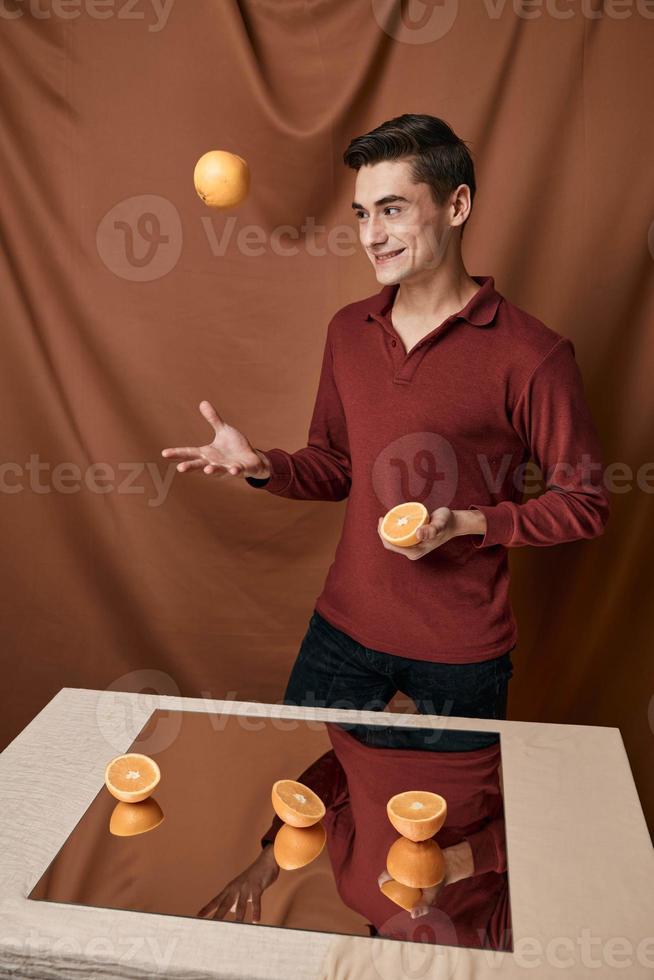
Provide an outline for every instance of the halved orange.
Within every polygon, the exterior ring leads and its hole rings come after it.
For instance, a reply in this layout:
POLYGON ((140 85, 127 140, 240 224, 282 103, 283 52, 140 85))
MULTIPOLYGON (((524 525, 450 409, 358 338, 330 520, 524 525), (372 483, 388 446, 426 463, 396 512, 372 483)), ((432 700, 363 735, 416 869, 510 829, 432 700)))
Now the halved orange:
POLYGON ((117 802, 111 815, 109 828, 111 833, 116 836, 132 836, 148 832, 161 824, 164 819, 164 815, 158 803, 150 797, 143 801, 135 803, 117 802))
POLYGON ((417 888, 412 888, 391 879, 384 882, 380 887, 380 891, 390 900, 405 910, 410 911, 416 906, 422 897, 422 891, 417 888))
POLYGON ((417 529, 425 524, 429 523, 430 515, 425 506, 418 502, 406 502, 397 505, 387 512, 382 521, 380 528, 380 534, 387 542, 397 547, 409 547, 419 543, 416 534, 417 529))
POLYGON ((146 755, 135 753, 129 753, 114 758, 107 764, 105 772, 105 784, 110 793, 118 800, 128 803, 134 803, 142 801, 148 797, 159 783, 161 776, 159 767, 155 761, 146 755))
POLYGON ((394 828, 404 837, 415 842, 423 841, 434 836, 441 828, 445 822, 447 814, 447 804, 445 799, 436 793, 417 790, 412 790, 397 794, 390 799, 387 804, 387 815, 394 828))
POLYGON ((437 843, 431 839, 417 843, 400 836, 390 847, 387 857, 387 870, 390 876, 401 884, 414 888, 422 889, 432 887, 440 883, 445 873, 445 865, 442 852, 437 843))
POLYGON ((275 859, 280 867, 285 870, 296 870, 308 864, 317 858, 322 851, 326 840, 326 834, 322 823, 317 823, 309 827, 299 828, 285 824, 280 828, 275 838, 273 847, 275 859))
POLYGON ((324 817, 326 812, 324 804, 315 792, 303 784, 294 780, 285 779, 276 781, 273 785, 271 795, 273 808, 282 821, 295 828, 307 828, 316 824, 324 817))

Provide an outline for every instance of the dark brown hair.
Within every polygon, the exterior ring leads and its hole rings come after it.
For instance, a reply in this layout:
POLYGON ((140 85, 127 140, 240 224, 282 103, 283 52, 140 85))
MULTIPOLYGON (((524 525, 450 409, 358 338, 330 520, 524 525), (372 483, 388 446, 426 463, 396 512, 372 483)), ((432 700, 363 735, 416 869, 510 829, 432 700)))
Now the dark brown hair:
POLYGON ((404 114, 385 122, 368 133, 354 138, 350 143, 343 156, 344 164, 357 171, 363 166, 385 161, 407 159, 411 164, 411 175, 415 182, 429 184, 434 202, 442 206, 453 190, 461 184, 466 184, 470 189, 471 205, 476 191, 476 185, 473 160, 467 146, 442 119, 426 114, 404 114))

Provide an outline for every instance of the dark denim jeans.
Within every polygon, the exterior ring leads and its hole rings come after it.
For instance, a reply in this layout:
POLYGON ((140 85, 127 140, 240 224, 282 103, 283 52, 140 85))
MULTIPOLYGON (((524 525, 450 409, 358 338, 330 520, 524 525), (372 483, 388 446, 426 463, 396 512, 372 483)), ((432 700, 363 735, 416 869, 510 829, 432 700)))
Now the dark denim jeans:
MULTIPOLYGON (((419 713, 472 718, 505 718, 509 680, 513 672, 511 653, 515 647, 500 656, 479 662, 454 664, 430 662, 402 657, 364 647, 327 621, 315 609, 285 690, 284 704, 382 711, 398 690, 413 700, 419 713)), ((498 741, 497 734, 443 730, 399 729, 381 725, 343 725, 365 744, 398 748, 429 748, 441 751, 457 751, 483 747, 498 741)))

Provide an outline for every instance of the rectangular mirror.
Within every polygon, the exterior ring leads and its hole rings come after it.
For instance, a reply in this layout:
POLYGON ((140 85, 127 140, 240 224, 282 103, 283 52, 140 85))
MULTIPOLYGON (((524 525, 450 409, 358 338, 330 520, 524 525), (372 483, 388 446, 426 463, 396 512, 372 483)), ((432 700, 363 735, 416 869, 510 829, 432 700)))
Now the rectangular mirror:
POLYGON ((512 950, 499 734, 385 725, 346 725, 252 715, 194 713, 156 710, 128 750, 155 761, 131 760, 113 769, 116 790, 131 799, 159 767, 160 780, 144 801, 118 801, 104 785, 105 772, 98 772, 99 793, 30 894, 30 899, 145 912, 251 922, 253 913, 260 919, 254 927, 271 926, 499 950, 512 950), (274 784, 276 805, 286 825, 274 811, 272 801, 274 784))

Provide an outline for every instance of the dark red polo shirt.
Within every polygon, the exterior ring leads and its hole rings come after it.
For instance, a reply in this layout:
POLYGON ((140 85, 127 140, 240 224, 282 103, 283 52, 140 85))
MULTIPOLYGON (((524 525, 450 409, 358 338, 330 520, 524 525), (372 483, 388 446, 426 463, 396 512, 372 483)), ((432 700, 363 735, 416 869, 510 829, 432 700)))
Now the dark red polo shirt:
POLYGON ((445 662, 476 662, 498 656, 516 645, 518 633, 509 598, 508 547, 553 545, 601 534, 609 515, 609 497, 604 485, 600 442, 588 408, 572 342, 502 297, 495 289, 493 277, 474 277, 480 288, 461 312, 446 318, 407 352, 391 321, 391 310, 399 285, 387 285, 377 294, 341 308, 329 322, 318 391, 306 446, 293 453, 277 448, 265 450, 273 471, 264 489, 281 497, 330 501, 347 500, 342 534, 323 589, 314 605, 323 617, 366 647, 415 659, 445 662), (487 516, 487 534, 459 536, 414 562, 384 548, 377 531, 378 518, 394 505, 407 500, 422 501, 430 512, 443 505, 454 510, 479 509, 487 516), (523 501, 525 464, 532 458, 544 476, 544 493, 523 501))

